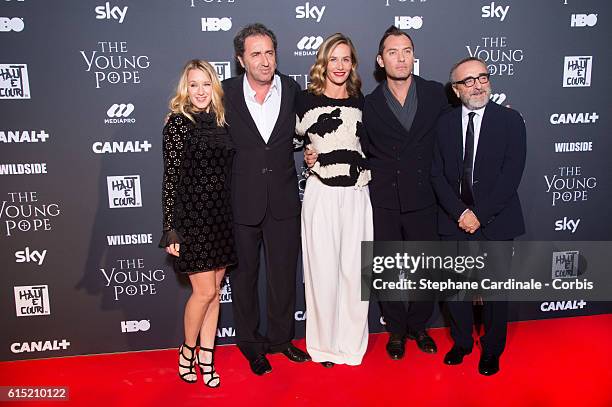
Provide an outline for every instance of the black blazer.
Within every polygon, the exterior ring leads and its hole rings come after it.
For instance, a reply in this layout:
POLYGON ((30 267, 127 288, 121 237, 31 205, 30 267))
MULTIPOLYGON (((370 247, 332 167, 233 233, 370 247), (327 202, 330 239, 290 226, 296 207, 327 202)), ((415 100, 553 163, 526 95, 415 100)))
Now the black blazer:
POLYGON ((370 95, 366 96, 363 114, 363 123, 367 133, 361 141, 371 169, 372 177, 369 187, 372 205, 376 207, 406 211, 418 210, 432 205, 436 203, 430 180, 430 173, 434 140, 433 131, 438 117, 448 109, 448 101, 443 87, 440 83, 423 79, 413 74, 413 83, 416 87, 418 102, 417 111, 410 131, 405 130, 388 106, 383 89, 384 83, 380 84, 370 95))
POLYGON ((230 135, 236 150, 233 163, 232 178, 232 199, 234 222, 246 225, 255 225, 261 222, 265 215, 268 206, 274 219, 282 219, 298 216, 300 212, 300 205, 296 170, 293 152, 293 139, 295 132, 295 101, 300 89, 294 80, 279 73, 282 88, 281 105, 278 118, 267 144, 263 140, 245 102, 243 90, 243 75, 223 81, 226 115, 230 135))
MULTIPOLYGON (((481 223, 481 231, 488 240, 503 240, 512 239, 524 233, 525 229, 521 206, 517 192, 524 168, 526 156, 526 131, 523 119, 515 110, 489 102, 486 107, 482 120, 474 165, 473 180, 473 188, 475 204, 472 209, 481 223)), ((433 185, 443 211, 439 211, 438 218, 439 234, 447 236, 466 236, 457 224, 458 219, 467 207, 461 200, 459 189, 463 163, 463 142, 461 112, 461 106, 441 117, 436 128, 436 144, 431 174, 433 185)))

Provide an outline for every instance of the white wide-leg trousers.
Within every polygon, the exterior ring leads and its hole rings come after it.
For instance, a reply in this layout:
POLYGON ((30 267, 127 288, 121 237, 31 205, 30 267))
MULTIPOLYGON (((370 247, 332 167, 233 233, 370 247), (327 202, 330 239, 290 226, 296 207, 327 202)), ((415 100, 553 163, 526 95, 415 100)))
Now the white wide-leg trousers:
POLYGON ((306 341, 307 349, 314 362, 329 361, 338 364, 359 365, 367 348, 368 336, 368 311, 369 303, 361 300, 361 240, 373 240, 373 225, 371 204, 367 187, 332 187, 324 184, 314 175, 308 178, 304 196, 301 217, 301 231, 304 271, 305 294, 307 315, 306 328, 306 341))

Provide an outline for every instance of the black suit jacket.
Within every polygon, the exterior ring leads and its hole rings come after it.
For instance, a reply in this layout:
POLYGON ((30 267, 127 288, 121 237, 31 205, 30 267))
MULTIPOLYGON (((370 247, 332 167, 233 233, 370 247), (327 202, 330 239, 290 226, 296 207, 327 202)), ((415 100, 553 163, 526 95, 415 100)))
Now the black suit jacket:
MULTIPOLYGON (((524 233, 524 221, 517 191, 525 165, 526 149, 526 131, 523 119, 515 110, 489 102, 486 107, 482 120, 474 165, 473 179, 474 205, 472 209, 481 223, 481 231, 488 240, 505 240, 512 239, 524 233)), ((461 107, 457 107, 441 117, 436 128, 436 144, 431 172, 433 185, 440 204, 443 209, 438 216, 439 234, 447 236, 466 236, 458 226, 458 219, 467 207, 460 199, 460 186, 463 164, 463 141, 461 113, 461 107)))
POLYGON ((246 225, 255 225, 261 222, 265 215, 268 207, 275 220, 298 216, 300 212, 300 205, 297 178, 293 153, 293 137, 295 133, 295 101, 300 89, 296 82, 287 76, 280 74, 282 88, 280 112, 268 143, 263 140, 245 102, 243 88, 243 75, 223 81, 225 96, 226 119, 231 137, 236 149, 233 163, 232 180, 232 199, 234 222, 246 225))
POLYGON ((404 128, 387 105, 383 89, 384 83, 380 84, 370 95, 366 96, 363 114, 363 123, 367 133, 361 141, 371 169, 372 177, 369 187, 372 205, 376 207, 406 211, 418 210, 432 205, 436 203, 430 180, 430 173, 434 140, 434 127, 439 116, 448 109, 448 101, 443 87, 440 83, 423 79, 413 74, 413 83, 416 87, 418 102, 417 111, 410 132, 404 128))

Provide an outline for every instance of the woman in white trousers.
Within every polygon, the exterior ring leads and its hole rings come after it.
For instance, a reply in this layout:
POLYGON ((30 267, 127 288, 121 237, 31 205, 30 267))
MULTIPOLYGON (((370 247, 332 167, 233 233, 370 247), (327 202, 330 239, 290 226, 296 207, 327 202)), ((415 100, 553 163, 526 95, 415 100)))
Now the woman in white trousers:
POLYGON ((334 34, 325 40, 318 50, 316 62, 310 71, 311 83, 298 99, 296 133, 304 139, 310 162, 315 161, 310 168, 310 175, 307 180, 302 209, 302 244, 307 315, 306 330, 307 349, 313 361, 320 362, 327 368, 336 364, 359 365, 367 348, 368 334, 367 320, 369 303, 361 300, 361 241, 373 240, 372 212, 367 184, 371 178, 360 143, 363 96, 360 91, 361 82, 356 70, 357 60, 354 48, 349 38, 341 34, 334 34))

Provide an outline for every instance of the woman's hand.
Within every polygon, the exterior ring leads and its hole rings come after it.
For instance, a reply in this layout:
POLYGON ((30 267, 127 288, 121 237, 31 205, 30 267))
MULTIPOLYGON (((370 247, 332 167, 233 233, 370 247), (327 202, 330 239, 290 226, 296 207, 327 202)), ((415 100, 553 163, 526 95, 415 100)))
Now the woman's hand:
POLYGON ((318 158, 318 155, 316 151, 309 145, 304 150, 304 160, 309 168, 310 168, 314 165, 318 158))
POLYGON ((171 255, 179 258, 180 244, 176 243, 173 244, 171 244, 165 248, 166 252, 171 255))

